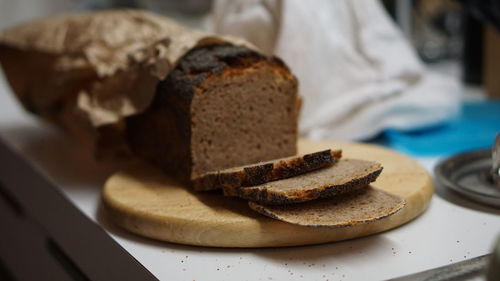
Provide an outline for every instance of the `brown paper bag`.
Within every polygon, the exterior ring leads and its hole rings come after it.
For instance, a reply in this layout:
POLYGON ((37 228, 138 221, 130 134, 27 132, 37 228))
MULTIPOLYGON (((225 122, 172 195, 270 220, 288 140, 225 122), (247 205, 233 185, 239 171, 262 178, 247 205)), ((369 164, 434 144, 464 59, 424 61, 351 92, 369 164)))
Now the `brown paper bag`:
POLYGON ((194 47, 218 43, 229 43, 254 48, 248 43, 234 38, 214 36, 201 31, 186 29, 163 17, 143 11, 135 10, 111 10, 78 14, 67 14, 19 25, 0 32, 0 62, 13 91, 27 110, 60 127, 91 147, 98 158, 121 158, 129 155, 129 149, 122 135, 125 129, 124 118, 144 111, 152 101, 157 83, 166 77, 184 54, 194 47))

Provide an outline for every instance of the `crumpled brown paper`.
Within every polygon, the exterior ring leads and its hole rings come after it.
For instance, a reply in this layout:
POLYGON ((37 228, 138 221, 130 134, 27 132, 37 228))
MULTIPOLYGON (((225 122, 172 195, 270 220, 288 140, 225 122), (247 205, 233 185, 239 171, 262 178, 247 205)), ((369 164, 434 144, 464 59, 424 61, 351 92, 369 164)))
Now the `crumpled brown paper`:
POLYGON ((13 90, 27 109, 44 118, 57 124, 84 141, 93 145, 98 155, 127 154, 126 142, 120 137, 124 130, 124 118, 144 111, 152 101, 157 83, 166 77, 182 56, 192 48, 206 44, 227 43, 254 48, 251 44, 235 38, 214 36, 207 33, 182 27, 170 20, 148 12, 136 10, 109 10, 97 12, 77 14, 67 14, 19 25, 0 32, 0 60, 13 90))

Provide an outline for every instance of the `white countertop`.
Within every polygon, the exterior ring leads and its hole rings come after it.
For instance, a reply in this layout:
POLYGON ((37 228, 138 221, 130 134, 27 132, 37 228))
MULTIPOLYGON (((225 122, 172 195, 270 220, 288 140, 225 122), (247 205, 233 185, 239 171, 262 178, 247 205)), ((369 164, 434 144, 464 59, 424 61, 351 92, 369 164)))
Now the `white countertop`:
MULTIPOLYGON (((41 123, 22 110, 12 95, 2 75, 0 75, 0 136, 36 166, 58 186, 63 194, 80 210, 104 229, 124 248, 160 280, 381 280, 421 271, 489 253, 496 237, 500 234, 500 210, 481 207, 444 190, 438 189, 427 211, 419 217, 405 225, 387 232, 353 240, 314 246, 260 249, 226 249, 195 247, 164 243, 142 238, 128 233, 109 223, 99 210, 101 186, 108 175, 112 172, 111 168, 93 161, 90 155, 83 151, 74 143, 46 124, 41 123)), ((430 171, 438 159, 421 157, 418 161, 430 171)))

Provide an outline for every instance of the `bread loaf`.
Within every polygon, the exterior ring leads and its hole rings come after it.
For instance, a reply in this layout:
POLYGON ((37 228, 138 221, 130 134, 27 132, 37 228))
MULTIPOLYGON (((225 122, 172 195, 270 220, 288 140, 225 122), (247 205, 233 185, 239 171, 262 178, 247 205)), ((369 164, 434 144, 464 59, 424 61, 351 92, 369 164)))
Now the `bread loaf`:
POLYGON ((127 136, 133 151, 137 154, 160 167, 166 172, 185 183, 206 173, 232 167, 295 155, 297 147, 297 120, 298 110, 297 81, 282 61, 276 58, 269 58, 246 48, 229 45, 213 45, 193 49, 182 58, 174 71, 157 86, 155 97, 151 105, 144 113, 127 118, 127 136))
POLYGON ((238 188, 246 186, 252 186, 262 184, 271 181, 297 176, 333 164, 341 158, 341 150, 332 151, 329 149, 323 151, 307 154, 278 159, 272 161, 262 162, 244 166, 231 168, 214 172, 206 173, 193 180, 192 184, 195 190, 206 190, 223 189, 226 196, 237 196, 238 192, 238 188))

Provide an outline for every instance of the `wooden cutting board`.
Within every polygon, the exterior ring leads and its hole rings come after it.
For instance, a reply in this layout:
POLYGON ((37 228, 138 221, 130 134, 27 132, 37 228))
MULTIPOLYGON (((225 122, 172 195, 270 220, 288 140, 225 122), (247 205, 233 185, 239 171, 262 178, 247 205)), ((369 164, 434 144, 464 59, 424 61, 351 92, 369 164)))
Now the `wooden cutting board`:
POLYGON ((394 215, 378 221, 342 228, 314 228, 294 225, 265 217, 251 210, 246 201, 235 198, 224 197, 216 192, 195 192, 178 184, 153 167, 143 164, 137 165, 125 171, 117 172, 108 179, 104 186, 103 197, 108 215, 115 223, 136 234, 159 240, 182 244, 219 247, 272 247, 315 244, 354 238, 381 232, 404 224, 422 213, 428 205, 434 190, 432 179, 425 169, 411 158, 382 147, 367 144, 331 142, 329 141, 317 142, 301 140, 299 144, 299 153, 313 152, 328 148, 343 149, 343 158, 354 158, 378 161, 384 166, 384 170, 373 186, 404 197, 408 204, 400 211, 394 215))

